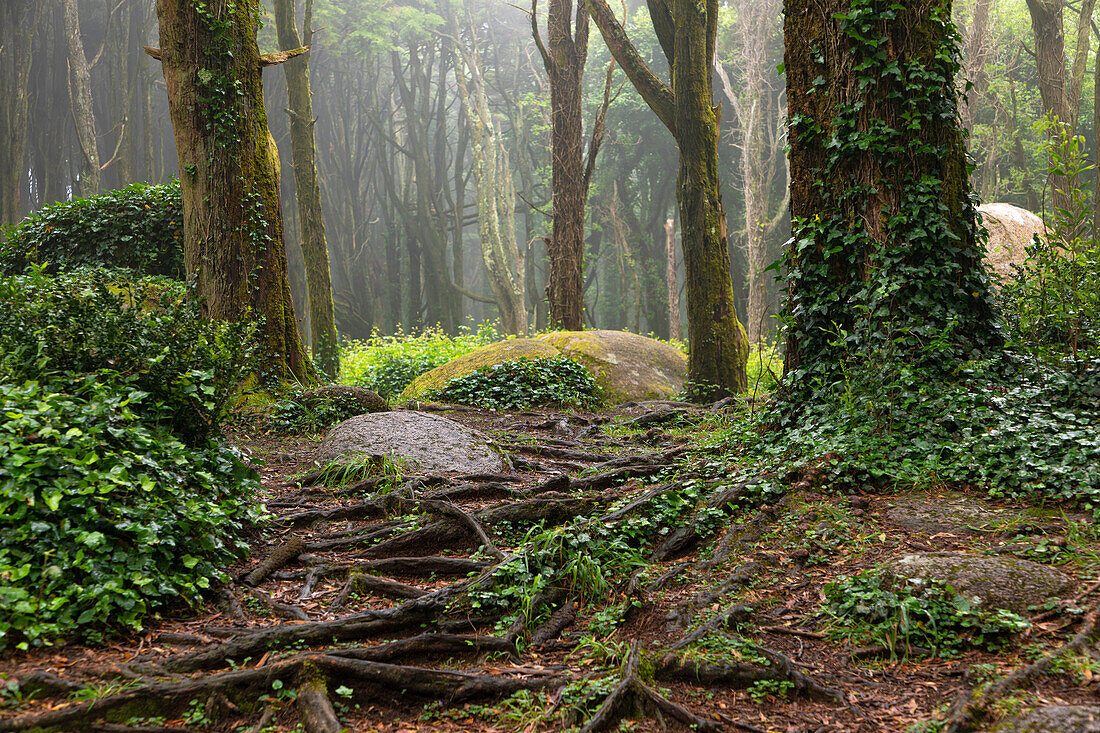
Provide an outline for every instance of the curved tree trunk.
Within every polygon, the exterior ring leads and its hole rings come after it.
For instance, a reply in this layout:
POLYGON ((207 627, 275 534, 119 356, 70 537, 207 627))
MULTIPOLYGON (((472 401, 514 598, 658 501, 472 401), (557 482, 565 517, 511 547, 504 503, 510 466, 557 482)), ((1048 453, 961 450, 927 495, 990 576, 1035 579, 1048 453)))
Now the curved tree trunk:
POLYGON ((524 298, 524 263, 516 242, 514 229, 515 191, 509 167, 507 154, 500 142, 497 127, 492 118, 480 73, 480 66, 476 50, 468 56, 456 48, 456 77, 470 129, 478 211, 480 243, 483 261, 488 272, 490 286, 500 313, 502 329, 509 334, 526 335, 528 326, 524 298), (467 80, 467 68, 472 78, 467 80))
POLYGON ((97 145, 90 74, 81 37, 76 0, 63 0, 63 13, 67 46, 67 57, 69 68, 70 97, 72 112, 82 156, 76 188, 76 196, 89 197, 100 190, 100 161, 97 145))
POLYGON ((260 0, 238 0, 234 5, 197 4, 187 0, 157 0, 161 50, 148 50, 162 62, 177 148, 183 202, 185 263, 188 276, 195 279, 205 314, 212 319, 234 320, 247 316, 258 320, 264 382, 295 379, 303 383, 313 381, 313 373, 300 340, 290 296, 278 184, 278 157, 268 127, 263 102, 261 66, 286 60, 287 54, 261 58, 255 39, 260 0))
MULTIPOLYGON (((284 64, 287 82, 290 122, 291 156, 295 182, 302 250, 305 262, 306 281, 308 296, 312 355, 319 369, 330 377, 335 377, 340 369, 329 260, 317 173, 312 96, 310 85, 308 57, 307 53, 284 64)), ((275 16, 280 49, 288 51, 309 45, 312 39, 311 19, 312 0, 307 0, 304 29, 306 40, 303 45, 295 23, 295 0, 275 0, 275 16)))
POLYGON ((677 192, 685 269, 688 324, 690 391, 699 398, 718 397, 746 390, 747 337, 735 311, 727 244, 727 231, 719 184, 718 145, 719 114, 712 93, 713 62, 718 15, 718 0, 649 0, 649 10, 659 42, 672 67, 672 87, 664 83, 646 66, 605 0, 586 0, 587 7, 615 58, 648 105, 671 132, 679 145, 680 161, 677 192))

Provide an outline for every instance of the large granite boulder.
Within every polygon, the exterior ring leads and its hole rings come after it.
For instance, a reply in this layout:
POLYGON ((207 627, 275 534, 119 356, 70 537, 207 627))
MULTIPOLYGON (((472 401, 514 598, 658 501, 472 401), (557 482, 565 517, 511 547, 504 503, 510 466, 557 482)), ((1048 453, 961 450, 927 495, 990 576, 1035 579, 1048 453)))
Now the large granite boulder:
POLYGON ((1041 218, 1028 210, 1006 203, 988 203, 979 207, 978 212, 982 215, 983 223, 989 233, 989 239, 986 246, 986 260, 990 274, 1002 280, 1007 280, 1014 275, 1013 265, 1022 266, 1027 260, 1026 248, 1032 243, 1034 235, 1047 236, 1046 228, 1041 218))
POLYGON ((941 580, 949 584, 962 596, 980 598, 986 608, 1000 608, 1024 614, 1029 606, 1042 605, 1049 597, 1061 595, 1073 586, 1072 578, 1059 571, 1041 564, 1017 558, 984 556, 949 552, 933 552, 904 555, 885 563, 890 571, 902 577, 941 580))
POLYGON ((682 391, 687 372, 687 357, 679 349, 653 339, 622 331, 597 330, 574 332, 553 332, 533 338, 510 339, 482 347, 417 377, 402 393, 399 400, 405 402, 418 399, 426 392, 443 388, 451 379, 473 372, 482 367, 520 358, 539 358, 563 356, 585 367, 604 391, 604 401, 611 404, 634 400, 668 399, 682 391))
POLYGON ((1008 719, 995 729, 999 733, 1100 733, 1100 706, 1083 706, 1061 705, 1037 708, 1021 715, 1008 719))
POLYGON ((355 416, 334 426, 314 454, 313 459, 320 467, 335 462, 350 461, 363 456, 387 456, 401 458, 425 472, 497 473, 504 469, 504 459, 485 436, 456 422, 438 415, 409 411, 390 411, 355 416))

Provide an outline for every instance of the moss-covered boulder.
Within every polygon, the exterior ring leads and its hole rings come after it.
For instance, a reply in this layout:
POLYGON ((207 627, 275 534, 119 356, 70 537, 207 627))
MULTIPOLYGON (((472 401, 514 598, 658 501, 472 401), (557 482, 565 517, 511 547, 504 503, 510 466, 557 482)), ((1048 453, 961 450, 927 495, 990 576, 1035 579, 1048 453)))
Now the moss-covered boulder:
POLYGON ((401 394, 399 401, 405 402, 418 399, 427 392, 443 388, 451 379, 468 374, 482 367, 522 358, 530 359, 563 356, 585 367, 603 390, 605 403, 613 404, 631 400, 666 399, 682 391, 687 372, 687 358, 679 349, 653 339, 621 331, 599 330, 578 332, 555 332, 532 338, 509 339, 479 348, 417 377, 401 394))
POLYGON ((564 331, 545 334, 536 338, 556 347, 562 355, 586 367, 604 391, 605 401, 611 405, 632 400, 667 399, 681 393, 687 374, 687 357, 680 349, 650 338, 622 331, 595 330, 591 331, 564 331))

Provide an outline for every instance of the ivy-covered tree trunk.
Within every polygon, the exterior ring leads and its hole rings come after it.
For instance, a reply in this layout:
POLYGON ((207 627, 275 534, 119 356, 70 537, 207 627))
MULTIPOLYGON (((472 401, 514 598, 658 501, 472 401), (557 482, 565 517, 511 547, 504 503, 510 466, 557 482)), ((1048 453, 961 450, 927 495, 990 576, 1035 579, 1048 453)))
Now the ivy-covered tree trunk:
POLYGON ((790 121, 791 204, 793 237, 786 253, 789 324, 786 365, 796 384, 804 387, 841 378, 848 363, 863 359, 878 365, 898 363, 946 368, 996 343, 981 258, 954 82, 958 67, 956 34, 950 20, 951 0, 785 0, 786 73, 790 121))
MULTIPOLYGON (((329 260, 317 173, 314 121, 308 53, 289 61, 283 66, 287 81, 290 123, 291 156, 298 210, 302 252, 304 258, 309 307, 311 350, 316 364, 328 377, 335 377, 340 369, 329 260)), ((275 17, 280 49, 287 51, 309 46, 312 39, 311 19, 313 1, 306 0, 304 31, 306 39, 304 45, 295 26, 295 0, 275 0, 275 17)))
POLYGON ((315 379, 299 335, 290 296, 276 167, 278 158, 268 127, 263 102, 261 67, 286 60, 291 54, 260 55, 256 40, 260 0, 237 0, 233 3, 196 3, 189 0, 157 0, 161 49, 146 49, 162 62, 179 160, 184 219, 184 250, 187 275, 194 279, 207 317, 230 320, 248 316, 259 321, 264 381, 294 379, 304 383, 315 379))
POLYGON ((685 269, 689 351, 689 381, 696 396, 715 397, 746 390, 747 337, 735 311, 727 244, 727 231, 720 193, 718 155, 719 108, 715 106, 712 91, 713 64, 719 5, 715 0, 650 0, 648 4, 657 38, 673 72, 671 87, 654 75, 629 40, 606 0, 586 0, 587 7, 615 58, 650 107, 679 143, 680 163, 677 191, 685 269))

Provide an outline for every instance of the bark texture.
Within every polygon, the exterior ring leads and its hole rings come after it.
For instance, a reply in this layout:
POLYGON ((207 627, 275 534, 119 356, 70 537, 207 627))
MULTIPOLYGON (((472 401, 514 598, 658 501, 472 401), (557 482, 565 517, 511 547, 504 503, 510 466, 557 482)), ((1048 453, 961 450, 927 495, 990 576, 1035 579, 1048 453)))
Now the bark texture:
POLYGON ((70 99, 73 118, 82 155, 75 194, 80 197, 89 197, 100 190, 100 161, 97 145, 90 73, 81 37, 77 4, 76 0, 63 0, 63 11, 69 71, 70 99))
POLYGON ((674 136, 680 149, 677 188, 685 269, 691 392, 700 397, 717 397, 746 390, 747 336, 735 312, 727 244, 727 228, 720 195, 718 153, 719 107, 715 106, 712 91, 713 65, 719 5, 716 0, 651 0, 648 4, 657 37, 672 70, 672 86, 661 81, 643 61, 605 0, 584 0, 613 55, 646 102, 674 136))
POLYGON ((583 326, 582 273, 585 211, 588 187, 584 170, 583 153, 582 83, 587 54, 589 16, 582 2, 578 4, 573 21, 573 0, 549 0, 547 26, 548 43, 544 48, 538 33, 536 17, 537 5, 532 6, 533 31, 550 81, 552 187, 553 213, 552 233, 547 243, 549 266, 547 293, 551 326, 569 330, 581 330, 583 326))
POLYGON ((515 205, 515 190, 509 167, 507 153, 500 140, 498 127, 490 111, 477 51, 455 50, 456 77, 471 134, 480 241, 483 261, 489 276, 489 283, 500 314, 502 329, 509 334, 526 334, 528 325, 524 297, 524 261, 516 243, 514 215, 515 205))
MULTIPOLYGON (((294 175, 302 251, 305 263, 312 355, 319 369, 331 378, 339 372, 339 359, 328 251, 317 172, 312 95, 310 84, 309 57, 307 53, 285 63, 283 67, 287 81, 290 123, 291 157, 294 175)), ((275 0, 275 17, 280 49, 284 51, 310 46, 312 39, 312 0, 307 0, 304 26, 305 42, 300 37, 296 26, 294 0, 275 0)))
POLYGON ((271 62, 261 58, 256 41, 259 0, 239 0, 234 5, 193 3, 188 0, 157 0, 161 49, 153 53, 162 61, 179 161, 183 204, 185 265, 189 277, 194 278, 208 318, 232 320, 247 316, 257 319, 264 358, 262 378, 269 381, 288 379, 311 383, 313 375, 298 332, 290 295, 278 185, 278 157, 268 127, 263 103, 261 66, 271 62))

